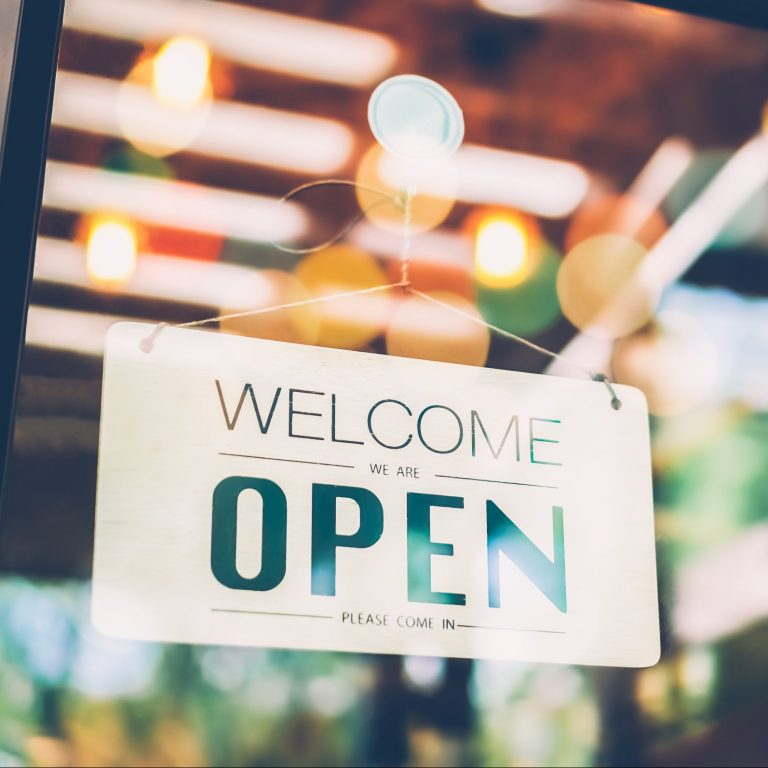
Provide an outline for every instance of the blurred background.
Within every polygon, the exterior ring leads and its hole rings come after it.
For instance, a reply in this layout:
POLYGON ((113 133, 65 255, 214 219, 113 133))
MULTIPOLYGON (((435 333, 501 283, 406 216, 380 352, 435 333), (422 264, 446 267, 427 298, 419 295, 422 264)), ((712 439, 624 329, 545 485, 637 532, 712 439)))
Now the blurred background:
MULTIPOLYGON (((66 10, 9 488, 0 530, 0 765, 768 765, 768 225, 768 151, 762 117, 768 90, 768 33, 615 0, 310 0, 227 3, 210 0, 70 0, 66 10), (452 159, 416 167, 411 277, 416 288, 556 351, 581 366, 643 389, 651 408, 663 650, 661 663, 642 671, 137 643, 105 639, 89 627, 88 611, 104 332, 117 319, 181 322, 398 281, 403 212, 362 189, 318 187, 284 203, 279 199, 301 183, 337 177, 395 192, 398 171, 375 143, 365 117, 370 93, 387 76, 412 72, 435 79, 452 92, 465 112, 466 142, 452 159), (368 211, 341 242, 305 256, 290 255, 273 244, 305 249, 331 239, 363 211, 368 211)), ((220 323, 221 332, 557 375, 580 374, 416 297, 396 291, 220 323)))

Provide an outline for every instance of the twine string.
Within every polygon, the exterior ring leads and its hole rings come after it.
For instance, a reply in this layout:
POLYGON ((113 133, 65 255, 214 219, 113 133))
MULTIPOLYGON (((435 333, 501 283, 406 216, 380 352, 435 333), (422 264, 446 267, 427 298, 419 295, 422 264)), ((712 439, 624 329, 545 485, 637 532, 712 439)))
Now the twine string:
POLYGON ((301 248, 284 245, 274 241, 269 242, 272 246, 281 251, 293 255, 306 255, 326 249, 344 239, 355 227, 362 220, 372 211, 380 206, 388 203, 400 208, 407 207, 408 203, 385 191, 372 186, 344 179, 327 179, 303 184, 291 190, 279 200, 279 204, 284 204, 304 192, 315 188, 339 186, 359 189, 380 195, 380 199, 370 204, 355 215, 342 229, 327 240, 317 245, 301 248))
POLYGON ((217 321, 234 319, 268 313, 286 309, 290 309, 330 302, 352 297, 370 294, 387 290, 398 287, 405 287, 406 283, 399 282, 326 295, 308 299, 254 309, 175 325, 178 328, 188 328, 212 323, 217 321))
POLYGON ((403 203, 404 225, 403 242, 400 256, 401 272, 401 282, 405 284, 407 290, 411 290, 409 268, 410 270, 410 257, 412 242, 412 221, 414 189, 409 185, 405 193, 403 203))
POLYGON ((611 397, 611 405, 616 410, 621 409, 621 402, 618 397, 611 381, 602 373, 595 374, 556 352, 539 345, 525 338, 493 324, 480 317, 427 294, 417 289, 410 288, 412 293, 429 302, 455 314, 463 317, 478 325, 483 326, 501 336, 512 340, 541 354, 560 361, 584 374, 593 380, 604 383, 611 397))
POLYGON ((326 248, 342 239, 371 209, 386 202, 391 202, 403 210, 404 232, 403 243, 400 255, 400 281, 351 291, 339 292, 318 297, 216 316, 178 324, 158 323, 148 336, 140 341, 140 349, 146 353, 151 352, 158 336, 165 327, 192 328, 223 321, 316 305, 401 288, 419 298, 472 322, 545 356, 561 361, 594 381, 604 384, 610 396, 613 409, 618 410, 623 406, 611 381, 604 373, 594 373, 560 354, 487 321, 483 318, 434 297, 413 287, 410 278, 410 257, 412 242, 412 211, 414 191, 410 186, 399 198, 384 191, 348 180, 330 179, 304 184, 290 191, 280 201, 285 202, 306 190, 322 186, 350 186, 378 193, 385 197, 360 213, 339 233, 326 243, 305 249, 294 249, 273 243, 280 250, 295 254, 307 254, 326 248))

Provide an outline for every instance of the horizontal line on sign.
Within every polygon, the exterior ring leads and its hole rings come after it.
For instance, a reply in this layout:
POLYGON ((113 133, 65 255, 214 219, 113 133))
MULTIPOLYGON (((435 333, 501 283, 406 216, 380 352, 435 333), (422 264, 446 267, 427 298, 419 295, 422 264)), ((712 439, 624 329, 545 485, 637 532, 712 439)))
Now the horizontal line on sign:
POLYGON ((331 463, 314 461, 299 460, 253 455, 235 453, 223 452, 219 452, 219 455, 246 458, 293 463, 326 466, 355 469, 355 465, 348 465, 331 463))
POLYGON ((566 634, 565 631, 556 630, 532 629, 512 627, 502 627, 478 625, 458 624, 455 626, 462 628, 497 630, 503 631, 526 632, 556 634, 566 634))
POLYGON ((259 611, 236 609, 211 608, 211 612, 217 612, 247 614, 273 616, 306 618, 321 619, 333 619, 334 617, 330 615, 323 615, 305 614, 278 612, 259 611))
POLYGON ((441 474, 436 474, 435 477, 483 482, 505 484, 532 487, 536 487, 552 489, 557 489, 557 486, 521 482, 482 478, 462 476, 457 476, 441 474))

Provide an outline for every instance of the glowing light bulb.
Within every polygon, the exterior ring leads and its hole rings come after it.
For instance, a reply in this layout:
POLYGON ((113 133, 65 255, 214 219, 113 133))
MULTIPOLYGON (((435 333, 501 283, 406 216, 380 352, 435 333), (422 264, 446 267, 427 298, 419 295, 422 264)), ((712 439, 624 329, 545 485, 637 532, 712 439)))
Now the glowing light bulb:
POLYGON ((198 105, 205 97, 210 87, 209 82, 210 54, 208 47, 200 39, 189 37, 173 37, 164 44, 153 59, 152 68, 152 89, 156 99, 163 105, 183 109, 189 109, 198 105))
POLYGON ((560 4, 560 0, 477 0, 477 4, 481 7, 495 13, 517 17, 531 17, 541 15, 557 9, 560 4))
POLYGON ((89 277, 94 284, 102 286, 114 286, 126 283, 133 275, 136 269, 138 245, 136 229, 128 222, 117 218, 105 218, 94 222, 89 232, 86 247, 86 267, 89 277))
POLYGON ((518 218, 512 215, 501 214, 490 216, 481 221, 477 229, 475 249, 475 274, 479 283, 496 288, 512 287, 524 281, 530 271, 529 254, 530 248, 529 237, 525 224, 518 218))

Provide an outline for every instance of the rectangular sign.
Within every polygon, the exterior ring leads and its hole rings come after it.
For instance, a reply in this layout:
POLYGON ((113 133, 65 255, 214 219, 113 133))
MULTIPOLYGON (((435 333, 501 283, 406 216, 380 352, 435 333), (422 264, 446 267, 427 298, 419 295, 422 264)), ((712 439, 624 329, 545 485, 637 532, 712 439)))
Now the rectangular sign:
POLYGON ((622 409, 613 410, 607 388, 600 383, 282 343, 201 331, 165 328, 146 352, 140 346, 155 326, 120 322, 109 331, 106 350, 99 458, 93 596, 93 622, 106 634, 149 640, 646 667, 659 659, 659 636, 648 419, 645 397, 635 388, 616 386, 622 409))

